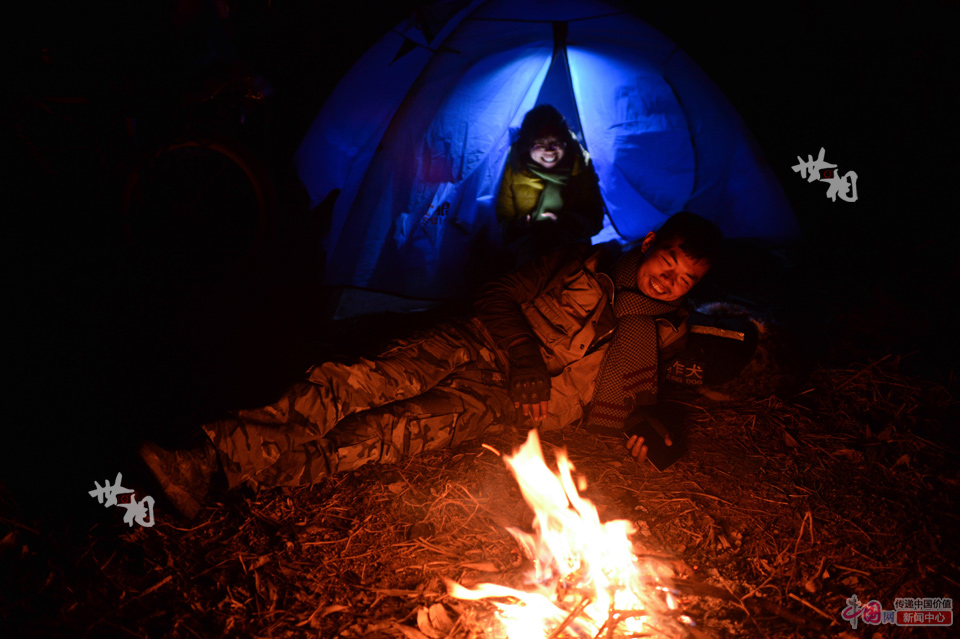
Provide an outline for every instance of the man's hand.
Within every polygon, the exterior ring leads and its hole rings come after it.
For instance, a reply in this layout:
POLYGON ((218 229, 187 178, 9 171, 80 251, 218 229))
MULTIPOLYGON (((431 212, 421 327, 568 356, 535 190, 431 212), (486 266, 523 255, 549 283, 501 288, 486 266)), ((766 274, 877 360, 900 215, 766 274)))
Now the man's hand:
MULTIPOLYGON (((628 440, 626 445, 632 456, 636 459, 638 463, 646 460, 648 448, 644 443, 645 441, 644 437, 633 435, 628 440)), ((672 446, 673 442, 668 433, 663 438, 666 445, 668 446, 672 446)))
POLYGON ((548 401, 542 401, 535 404, 523 404, 519 402, 515 402, 515 407, 520 409, 524 415, 535 421, 541 421, 547 417, 548 413, 548 401))
POLYGON ((548 401, 550 397, 550 377, 537 345, 531 341, 526 341, 508 348, 508 356, 510 363, 510 369, 509 392, 516 408, 520 408, 524 415, 536 421, 542 421, 548 414, 548 401))
POLYGON ((660 420, 652 415, 641 410, 633 413, 629 416, 625 425, 625 431, 628 435, 626 446, 638 463, 646 460, 648 451, 648 444, 657 444, 657 442, 648 442, 649 437, 659 437, 667 447, 673 446, 673 441, 669 432, 660 420), (650 435, 651 428, 655 434, 650 435), (643 431, 645 435, 636 434, 643 431))

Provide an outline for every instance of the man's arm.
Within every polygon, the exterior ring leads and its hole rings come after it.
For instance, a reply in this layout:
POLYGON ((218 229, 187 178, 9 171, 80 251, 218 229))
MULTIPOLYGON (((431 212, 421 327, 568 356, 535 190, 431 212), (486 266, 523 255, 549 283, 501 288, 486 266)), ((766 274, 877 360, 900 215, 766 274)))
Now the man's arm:
POLYGON ((524 415, 538 421, 547 416, 550 391, 550 377, 539 350, 538 341, 522 310, 522 304, 538 296, 556 275, 572 264, 580 264, 591 251, 589 246, 573 246, 547 255, 483 287, 476 301, 476 316, 485 326, 499 349, 506 354, 510 365, 508 388, 516 407, 521 409, 524 415))
POLYGON ((496 346, 505 352, 512 346, 528 341, 537 341, 532 329, 523 314, 521 305, 534 299, 561 270, 573 262, 581 263, 594 249, 588 245, 575 245, 558 250, 522 266, 517 270, 482 287, 475 301, 475 313, 494 339, 496 346))

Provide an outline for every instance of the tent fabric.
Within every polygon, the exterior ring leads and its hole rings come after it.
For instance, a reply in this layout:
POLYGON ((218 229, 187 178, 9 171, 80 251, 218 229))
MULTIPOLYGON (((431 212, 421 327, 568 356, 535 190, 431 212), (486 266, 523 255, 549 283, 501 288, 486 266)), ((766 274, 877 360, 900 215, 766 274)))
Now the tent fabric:
POLYGON ((339 188, 326 241, 325 284, 365 288, 413 298, 450 299, 462 297, 498 267, 503 248, 493 204, 511 140, 526 112, 536 104, 556 50, 565 55, 583 140, 594 162, 611 223, 622 242, 640 238, 678 210, 692 210, 717 223, 726 236, 784 240, 797 237, 800 231, 783 191, 741 119, 716 86, 694 62, 658 31, 609 4, 587 0, 462 0, 435 4, 430 8, 446 22, 426 30, 411 22, 386 35, 358 61, 326 102, 295 156, 298 173, 315 205, 339 188), (566 41, 556 48, 554 22, 566 22, 566 41))

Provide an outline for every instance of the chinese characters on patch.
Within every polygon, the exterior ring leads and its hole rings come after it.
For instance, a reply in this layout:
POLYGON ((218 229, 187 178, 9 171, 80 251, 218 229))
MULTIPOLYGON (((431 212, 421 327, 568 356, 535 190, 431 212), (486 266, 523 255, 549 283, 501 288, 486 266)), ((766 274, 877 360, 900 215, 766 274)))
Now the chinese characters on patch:
POLYGON ((680 384, 695 386, 703 384, 703 366, 701 362, 690 360, 682 360, 678 358, 667 369, 666 374, 666 378, 671 381, 680 384))
POLYGON ((862 606, 856 594, 846 600, 847 606, 841 611, 841 617, 850 623, 853 629, 856 629, 860 620, 867 624, 874 625, 894 623, 899 626, 953 626, 952 598, 898 598, 894 600, 894 609, 884 610, 878 600, 871 600, 862 606))
POLYGON ((122 474, 118 473, 112 486, 109 480, 105 480, 103 487, 95 481, 96 488, 88 493, 91 497, 97 498, 99 503, 103 504, 107 507, 116 506, 126 509, 123 521, 132 527, 134 521, 145 527, 152 527, 154 523, 153 511, 154 499, 148 495, 138 502, 135 498, 134 491, 121 485, 122 479, 122 474))
POLYGON ((818 181, 827 182, 829 186, 826 195, 832 201, 836 201, 837 196, 846 201, 853 202, 857 200, 857 174, 853 171, 849 171, 843 174, 836 170, 837 165, 824 161, 825 150, 822 146, 815 161, 810 154, 805 162, 798 156, 798 163, 790 168, 797 172, 809 182, 818 181))

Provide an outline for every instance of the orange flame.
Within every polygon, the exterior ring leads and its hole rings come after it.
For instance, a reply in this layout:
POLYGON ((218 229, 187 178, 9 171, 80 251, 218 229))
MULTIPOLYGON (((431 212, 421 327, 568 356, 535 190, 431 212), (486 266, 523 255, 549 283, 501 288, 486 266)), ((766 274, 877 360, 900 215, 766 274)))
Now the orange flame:
POLYGON ((656 636, 670 636, 679 633, 676 618, 669 613, 677 606, 663 581, 669 571, 656 565, 637 561, 629 536, 636 530, 627 520, 614 520, 602 523, 594 505, 579 494, 572 475, 573 467, 564 450, 557 452, 557 472, 550 471, 544 460, 537 431, 532 429, 526 441, 513 456, 503 457, 517 480, 524 498, 534 511, 533 534, 508 527, 534 565, 528 576, 528 590, 522 591, 495 584, 482 584, 470 589, 448 579, 447 584, 450 595, 459 599, 512 598, 519 603, 494 602, 507 637, 517 639, 595 636, 605 629, 611 638, 615 627, 630 634, 643 633, 656 636))

